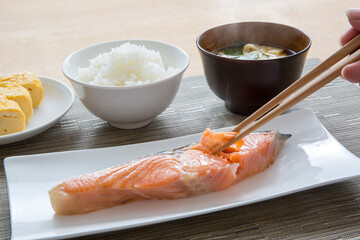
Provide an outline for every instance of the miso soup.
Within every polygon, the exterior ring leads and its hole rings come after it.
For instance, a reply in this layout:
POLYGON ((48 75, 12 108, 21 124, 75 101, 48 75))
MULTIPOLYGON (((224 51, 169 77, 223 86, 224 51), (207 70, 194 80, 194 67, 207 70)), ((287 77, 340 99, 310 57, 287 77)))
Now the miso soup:
POLYGON ((279 58, 287 56, 294 54, 294 52, 290 50, 277 47, 255 44, 256 43, 239 44, 239 43, 234 45, 218 49, 212 52, 217 55, 223 57, 235 59, 254 60, 271 59, 275 58, 279 58))

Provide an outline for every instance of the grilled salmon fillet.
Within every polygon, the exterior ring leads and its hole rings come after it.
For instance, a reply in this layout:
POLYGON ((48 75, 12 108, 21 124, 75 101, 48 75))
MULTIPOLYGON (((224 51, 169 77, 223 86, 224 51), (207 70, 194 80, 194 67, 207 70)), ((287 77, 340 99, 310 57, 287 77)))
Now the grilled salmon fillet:
POLYGON ((291 135, 285 135, 274 131, 253 133, 216 155, 211 154, 214 148, 221 144, 225 143, 237 134, 233 132, 212 133, 208 128, 203 134, 201 141, 180 151, 162 153, 149 156, 124 164, 93 173, 87 174, 70 179, 58 185, 49 191, 51 203, 56 214, 64 215, 81 214, 118 205, 129 201, 151 199, 178 199, 206 193, 224 190, 239 181, 263 171, 273 163, 285 141, 291 135))

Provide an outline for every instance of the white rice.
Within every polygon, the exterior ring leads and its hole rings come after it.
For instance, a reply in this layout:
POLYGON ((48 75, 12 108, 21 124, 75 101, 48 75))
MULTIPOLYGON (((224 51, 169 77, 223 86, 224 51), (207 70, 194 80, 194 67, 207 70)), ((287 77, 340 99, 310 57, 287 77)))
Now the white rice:
POLYGON ((80 81, 94 85, 107 86, 131 86, 144 84, 157 81, 163 79, 172 75, 178 71, 172 67, 165 68, 160 53, 156 51, 147 49, 143 46, 127 43, 121 44, 121 46, 114 48, 109 52, 103 53, 90 60, 90 66, 86 68, 78 68, 78 79, 80 81))

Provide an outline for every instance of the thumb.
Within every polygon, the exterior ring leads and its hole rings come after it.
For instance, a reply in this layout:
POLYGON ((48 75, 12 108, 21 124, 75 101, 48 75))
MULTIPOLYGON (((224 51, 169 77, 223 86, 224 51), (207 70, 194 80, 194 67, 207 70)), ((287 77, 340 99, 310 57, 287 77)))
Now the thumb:
POLYGON ((346 14, 348 18, 351 25, 356 29, 360 31, 360 8, 349 8, 348 10, 347 8, 346 14))
POLYGON ((348 65, 343 68, 341 73, 342 77, 346 79, 351 82, 356 83, 360 83, 360 61, 353 63, 348 65))

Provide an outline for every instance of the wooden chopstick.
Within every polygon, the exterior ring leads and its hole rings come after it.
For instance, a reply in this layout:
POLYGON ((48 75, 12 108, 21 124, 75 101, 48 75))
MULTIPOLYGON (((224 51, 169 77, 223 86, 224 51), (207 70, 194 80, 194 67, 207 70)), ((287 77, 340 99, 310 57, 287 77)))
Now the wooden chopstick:
POLYGON ((335 64, 341 59, 342 59, 356 50, 360 47, 360 35, 358 35, 344 46, 337 51, 309 72, 280 93, 248 117, 235 127, 232 131, 236 133, 254 121, 258 119, 267 112, 276 106, 288 96, 307 84, 335 64))
MULTIPOLYGON (((360 49, 355 52, 346 59, 342 62, 331 69, 317 80, 308 85, 304 84, 304 80, 301 80, 296 89, 290 89, 286 94, 282 94, 282 96, 277 98, 279 102, 284 99, 288 98, 281 103, 275 108, 269 112, 270 109, 278 104, 278 101, 274 104, 273 100, 269 101, 274 105, 268 109, 266 108, 262 108, 261 107, 262 111, 257 111, 257 116, 262 116, 258 121, 252 122, 259 117, 252 117, 256 112, 249 117, 255 118, 251 121, 247 121, 247 126, 250 123, 254 123, 246 129, 235 136, 234 138, 214 152, 214 154, 218 153, 222 151, 239 140, 260 127, 282 113, 302 100, 318 90, 330 82, 341 74, 341 71, 345 65, 352 63, 356 61, 360 60, 360 49), (293 95, 290 95, 297 90, 300 90, 293 95)), ((344 51, 349 51, 350 48, 345 48, 345 45, 337 54, 333 54, 330 58, 335 58, 328 62, 332 63, 333 61, 337 60, 336 62, 340 61, 344 55, 344 51)), ((353 40, 351 44, 360 47, 360 34, 355 39, 355 44, 353 40)), ((320 70, 316 70, 313 72, 317 73, 322 71, 323 72, 331 66, 326 67, 323 63, 320 70)), ((307 80, 305 80, 309 82, 313 79, 307 80)), ((234 129, 237 129, 240 124, 234 129)))

